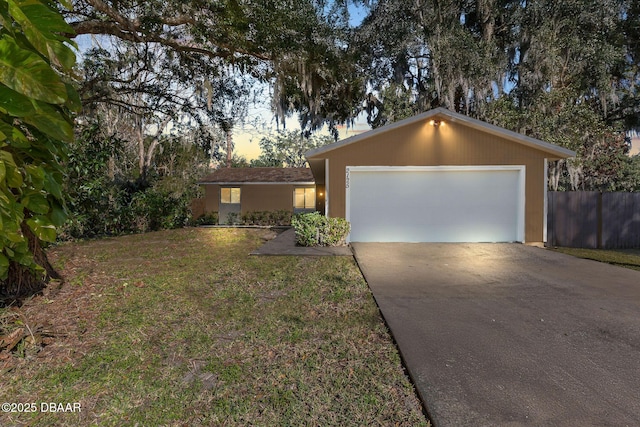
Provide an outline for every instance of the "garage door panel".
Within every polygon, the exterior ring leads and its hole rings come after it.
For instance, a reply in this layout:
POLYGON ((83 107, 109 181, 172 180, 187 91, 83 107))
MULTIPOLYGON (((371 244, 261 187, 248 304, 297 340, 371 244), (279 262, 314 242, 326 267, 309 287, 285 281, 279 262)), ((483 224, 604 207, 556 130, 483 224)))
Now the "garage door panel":
POLYGON ((490 168, 479 169, 441 168, 386 168, 382 170, 358 170, 354 168, 349 170, 348 207, 348 218, 352 224, 351 241, 456 242, 481 242, 522 240, 520 229, 522 225, 522 169, 495 169, 490 168))

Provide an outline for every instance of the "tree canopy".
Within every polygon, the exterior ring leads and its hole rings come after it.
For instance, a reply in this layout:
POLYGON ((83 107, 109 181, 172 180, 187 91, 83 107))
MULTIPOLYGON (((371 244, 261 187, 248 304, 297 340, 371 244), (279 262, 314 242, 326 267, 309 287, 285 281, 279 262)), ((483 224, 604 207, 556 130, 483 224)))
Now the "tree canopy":
POLYGON ((638 2, 634 0, 535 0, 419 1, 408 3, 396 0, 379 0, 357 31, 358 49, 363 52, 362 65, 371 87, 376 93, 394 85, 412 95, 418 110, 440 106, 483 118, 486 114, 486 104, 508 95, 519 108, 533 107, 544 93, 563 89, 577 100, 588 102, 610 123, 624 120, 626 125, 637 126, 638 96, 635 86, 638 82, 638 65, 640 61, 638 43, 638 2))
POLYGON ((262 138, 259 143, 262 153, 258 158, 251 161, 250 165, 254 167, 303 167, 307 166, 305 154, 309 150, 323 146, 334 142, 333 136, 325 135, 304 136, 300 131, 284 131, 274 135, 262 138))
MULTIPOLYGON (((133 52, 109 50, 96 64, 114 62, 119 65, 134 66, 127 76, 118 75, 119 70, 106 67, 94 67, 82 90, 86 101, 109 101, 108 97, 98 97, 95 89, 101 85, 129 92, 141 90, 134 82, 137 70, 158 73, 158 81, 167 81, 167 72, 175 89, 200 92, 213 82, 220 82, 231 66, 236 76, 249 76, 272 87, 273 107, 280 120, 293 113, 298 113, 303 127, 309 131, 317 129, 326 123, 332 125, 348 119, 352 114, 352 103, 359 96, 360 85, 353 84, 355 62, 349 59, 348 14, 347 1, 283 0, 259 1, 222 0, 170 1, 131 1, 75 0, 73 12, 67 12, 67 19, 77 35, 98 35, 125 43, 133 52)), ((215 102, 208 107, 216 114, 215 102)))
POLYGON ((638 186, 621 178, 616 167, 603 167, 608 162, 629 164, 625 131, 640 127, 640 52, 638 40, 640 4, 637 0, 457 0, 404 2, 399 0, 379 0, 372 5, 371 12, 354 32, 363 76, 368 83, 367 109, 371 125, 375 127, 432 108, 442 106, 535 137, 576 150, 579 156, 575 161, 553 164, 552 171, 560 187, 571 189, 634 189, 638 186))

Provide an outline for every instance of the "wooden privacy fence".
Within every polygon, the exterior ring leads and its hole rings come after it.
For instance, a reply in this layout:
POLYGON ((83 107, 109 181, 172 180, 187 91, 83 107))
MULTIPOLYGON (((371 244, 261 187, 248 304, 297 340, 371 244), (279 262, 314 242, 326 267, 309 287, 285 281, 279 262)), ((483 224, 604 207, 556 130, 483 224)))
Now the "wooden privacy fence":
POLYGON ((585 248, 603 248, 607 249, 640 248, 640 193, 631 193, 613 192, 605 193, 585 191, 581 192, 548 192, 548 203, 547 244, 553 246, 559 246, 585 248))
POLYGON ((194 198, 191 202, 190 206, 192 214, 192 219, 196 219, 204 215, 205 213, 205 199, 203 198, 194 198))

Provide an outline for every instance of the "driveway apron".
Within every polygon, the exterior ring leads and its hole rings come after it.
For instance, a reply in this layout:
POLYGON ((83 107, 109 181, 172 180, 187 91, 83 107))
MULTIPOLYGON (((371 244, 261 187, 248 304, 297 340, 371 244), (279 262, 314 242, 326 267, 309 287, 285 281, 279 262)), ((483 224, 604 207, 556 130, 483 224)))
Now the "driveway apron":
POLYGON ((354 254, 399 348, 408 370, 435 426, 640 426, 640 272, 573 257, 538 248, 516 244, 352 243, 354 254))

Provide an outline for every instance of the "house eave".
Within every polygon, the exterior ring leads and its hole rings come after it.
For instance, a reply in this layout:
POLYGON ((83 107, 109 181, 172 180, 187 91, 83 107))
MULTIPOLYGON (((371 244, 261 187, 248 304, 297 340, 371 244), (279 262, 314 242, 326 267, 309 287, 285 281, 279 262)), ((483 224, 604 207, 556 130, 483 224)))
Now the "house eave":
POLYGON ((571 157, 575 157, 576 153, 571 150, 514 132, 455 112, 440 107, 418 115, 357 135, 351 137, 333 144, 308 151, 304 154, 309 160, 322 158, 322 155, 332 151, 372 137, 377 135, 381 135, 399 128, 425 121, 438 116, 455 123, 456 122, 462 123, 468 126, 524 145, 544 152, 550 155, 548 160, 556 160, 571 157))
POLYGON ((229 186, 252 185, 313 185, 317 184, 313 181, 297 182, 249 182, 245 181, 229 182, 200 181, 196 183, 199 185, 218 185, 229 186))

